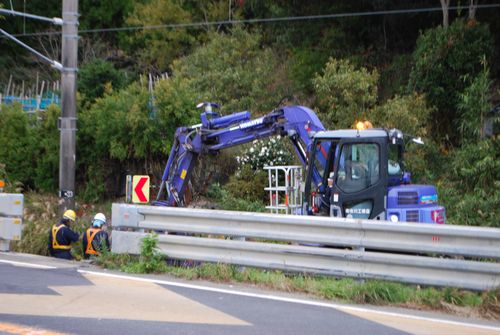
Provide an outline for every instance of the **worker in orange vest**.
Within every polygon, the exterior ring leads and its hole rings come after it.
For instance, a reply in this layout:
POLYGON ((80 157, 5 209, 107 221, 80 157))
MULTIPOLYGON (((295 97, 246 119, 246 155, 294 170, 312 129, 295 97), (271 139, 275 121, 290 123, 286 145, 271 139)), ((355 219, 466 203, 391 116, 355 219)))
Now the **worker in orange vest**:
POLYGON ((71 224, 76 222, 76 213, 72 210, 66 210, 63 215, 59 223, 54 225, 49 232, 48 247, 50 255, 54 257, 59 258, 71 260, 73 259, 71 252, 71 243, 79 241, 79 234, 75 232, 70 228, 71 224))
POLYGON ((92 255, 96 256, 100 255, 101 251, 104 249, 109 251, 110 247, 109 238, 108 233, 102 228, 106 223, 106 216, 102 213, 97 213, 94 217, 92 222, 92 226, 86 232, 83 237, 82 244, 84 258, 87 259, 92 255))

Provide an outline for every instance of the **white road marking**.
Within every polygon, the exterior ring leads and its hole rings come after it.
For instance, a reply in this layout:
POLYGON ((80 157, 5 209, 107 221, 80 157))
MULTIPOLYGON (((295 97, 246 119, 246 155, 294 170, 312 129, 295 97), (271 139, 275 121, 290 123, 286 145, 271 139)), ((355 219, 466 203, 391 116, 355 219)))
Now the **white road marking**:
POLYGON ((42 265, 30 263, 20 262, 8 260, 0 260, 0 263, 5 263, 10 264, 15 266, 26 267, 44 269, 56 269, 57 267, 52 266, 42 265))
POLYGON ((264 294, 260 294, 223 289, 204 286, 181 283, 154 279, 144 278, 91 271, 85 270, 78 270, 78 272, 109 277, 154 283, 171 286, 207 291, 235 295, 270 300, 322 307, 355 312, 370 313, 387 316, 397 317, 420 321, 433 322, 462 327, 468 327, 493 331, 500 332, 500 327, 489 326, 471 323, 461 322, 435 318, 410 315, 401 313, 381 311, 366 308, 342 305, 340 304, 312 301, 264 294))

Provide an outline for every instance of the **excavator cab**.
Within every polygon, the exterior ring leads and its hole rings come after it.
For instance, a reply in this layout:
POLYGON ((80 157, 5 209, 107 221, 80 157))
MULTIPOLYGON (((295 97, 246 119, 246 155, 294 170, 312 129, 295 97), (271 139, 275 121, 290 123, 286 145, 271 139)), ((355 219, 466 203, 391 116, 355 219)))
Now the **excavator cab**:
POLYGON ((305 192, 306 196, 306 209, 309 214, 316 214, 343 217, 373 219, 384 217, 388 180, 388 136, 386 130, 347 130, 327 131, 316 134, 311 158, 309 162, 308 171, 317 171, 321 181, 318 186, 308 173, 305 192))
MULTIPOLYGON (((441 224, 445 223, 445 209, 437 203, 438 199, 436 188, 431 185, 410 185, 410 174, 404 171, 404 150, 403 133, 396 129, 387 130, 381 129, 366 129, 364 130, 348 130, 324 131, 316 134, 312 145, 311 156, 308 163, 303 205, 303 212, 307 214, 349 218, 368 219, 441 224)), ((423 144, 419 138, 412 138, 413 142, 423 144)))

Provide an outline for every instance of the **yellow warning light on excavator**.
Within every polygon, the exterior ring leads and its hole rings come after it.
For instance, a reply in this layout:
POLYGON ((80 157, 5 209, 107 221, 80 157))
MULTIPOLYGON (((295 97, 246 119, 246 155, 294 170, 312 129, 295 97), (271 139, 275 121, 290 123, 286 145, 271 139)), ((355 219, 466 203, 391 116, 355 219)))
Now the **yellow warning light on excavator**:
POLYGON ((373 128, 373 126, 371 122, 369 121, 360 121, 356 123, 356 128, 358 131, 373 128))

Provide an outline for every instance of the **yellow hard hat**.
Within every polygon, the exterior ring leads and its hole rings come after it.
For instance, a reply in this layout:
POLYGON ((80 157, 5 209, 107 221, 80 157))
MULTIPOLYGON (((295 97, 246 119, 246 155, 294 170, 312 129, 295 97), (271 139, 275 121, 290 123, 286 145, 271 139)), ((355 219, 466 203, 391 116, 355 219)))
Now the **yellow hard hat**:
POLYGON ((66 210, 63 215, 63 218, 73 221, 73 222, 76 221, 76 215, 75 211, 71 210, 66 210))

